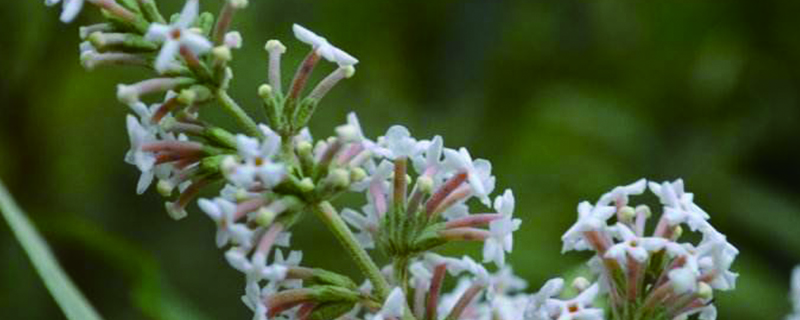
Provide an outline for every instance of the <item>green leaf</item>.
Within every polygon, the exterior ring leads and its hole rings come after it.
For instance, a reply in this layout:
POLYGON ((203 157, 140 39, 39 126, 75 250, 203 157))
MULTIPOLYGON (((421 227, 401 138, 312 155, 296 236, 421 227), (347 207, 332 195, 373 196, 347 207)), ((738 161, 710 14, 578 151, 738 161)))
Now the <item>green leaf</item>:
POLYGON ((131 296, 133 304, 138 307, 147 319, 162 320, 206 320, 210 319, 188 300, 170 285, 156 259, 151 254, 132 243, 114 234, 106 232, 92 221, 69 217, 65 215, 41 224, 41 229, 44 234, 57 238, 64 242, 73 243, 89 253, 93 253, 104 260, 111 268, 120 272, 131 284, 131 296))
POLYGON ((59 265, 45 241, 30 221, 10 196, 5 187, 0 180, 0 210, 15 236, 20 243, 53 297, 68 319, 73 320, 102 320, 100 316, 81 293, 59 265))

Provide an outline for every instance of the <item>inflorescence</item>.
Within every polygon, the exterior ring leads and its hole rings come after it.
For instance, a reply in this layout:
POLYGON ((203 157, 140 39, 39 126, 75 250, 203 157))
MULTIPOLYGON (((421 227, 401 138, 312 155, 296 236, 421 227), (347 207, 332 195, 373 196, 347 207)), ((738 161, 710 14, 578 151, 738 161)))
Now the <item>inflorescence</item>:
MULTIPOLYGON (((447 148, 439 135, 428 139, 415 139, 404 126, 392 126, 381 137, 368 138, 354 113, 330 137, 314 140, 307 126, 319 103, 337 83, 354 75, 357 59, 301 25, 292 26, 297 40, 311 47, 284 91, 281 58, 288 48, 276 39, 265 42, 269 63, 265 82, 257 89, 266 117, 264 123, 256 123, 227 93, 234 72, 228 67, 234 51, 242 46, 242 35, 229 29, 235 13, 247 6, 247 0, 226 0, 217 19, 209 12, 200 13, 198 0, 188 0, 182 12, 165 20, 153 0, 63 0, 62 22, 72 21, 86 2, 99 7, 107 22, 79 28, 81 60, 86 69, 110 65, 131 65, 152 69, 154 77, 116 88, 118 99, 133 111, 126 118, 131 147, 124 159, 142 172, 136 189, 141 195, 153 186, 166 200, 166 210, 174 220, 187 217, 187 207, 194 202, 216 225, 216 242, 230 266, 245 275, 244 304, 254 312, 254 319, 448 319, 500 320, 682 319, 697 313, 702 320, 716 319, 713 292, 733 289, 737 275, 729 269, 739 251, 708 223, 709 215, 693 203, 693 194, 685 192, 682 180, 660 183, 641 181, 614 189, 594 203, 580 202, 577 222, 563 237, 564 251, 592 251, 590 279, 579 277, 571 281, 575 296, 562 299, 564 279, 549 280, 537 294, 526 294, 527 282, 514 275, 504 256, 513 250, 513 235, 522 222, 514 216, 515 200, 511 189, 493 197, 495 182, 490 161, 473 158, 465 148, 447 148), (315 215, 345 248, 367 279, 360 281, 325 269, 302 265, 302 252, 290 249, 291 229, 308 215, 315 215), (464 241, 482 244, 482 259, 446 257, 432 251, 447 243, 464 241), (236 119, 243 132, 235 133, 204 120, 201 113, 216 104, 236 119), (641 194, 648 188, 662 203, 664 211, 651 231, 647 224, 653 214, 647 205, 631 206, 628 197, 641 194), (366 200, 361 208, 337 210, 331 202, 344 193, 361 193, 366 200), (311 74, 322 59, 337 67, 304 95, 311 74), (381 269, 372 259, 367 250, 381 250, 392 262, 381 269), (215 197, 196 199, 201 190, 219 190, 215 197), (684 231, 691 231, 701 238, 698 244, 685 240, 684 231), (164 100, 145 102, 143 97, 162 95, 164 100), (447 275, 455 279, 455 286, 445 283, 447 275)), ((46 0, 50 6, 60 1, 46 0)))

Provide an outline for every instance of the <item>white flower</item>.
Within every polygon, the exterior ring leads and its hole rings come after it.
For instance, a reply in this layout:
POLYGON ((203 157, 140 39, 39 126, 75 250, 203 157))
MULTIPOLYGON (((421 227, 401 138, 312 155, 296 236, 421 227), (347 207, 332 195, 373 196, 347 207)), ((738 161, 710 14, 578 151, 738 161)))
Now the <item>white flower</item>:
POLYGON ((489 282, 489 274, 487 270, 480 264, 476 262, 468 256, 464 256, 459 260, 453 260, 448 266, 448 270, 450 270, 452 274, 458 274, 462 272, 466 272, 474 276, 476 280, 486 284, 489 282))
POLYGON ((624 267, 628 255, 639 263, 645 262, 649 257, 649 253, 658 251, 664 248, 668 242, 666 239, 654 237, 637 237, 632 230, 623 224, 617 223, 613 228, 618 237, 623 241, 610 247, 604 257, 615 259, 621 263, 624 267))
POLYGON ((490 285, 487 296, 490 300, 499 296, 506 296, 511 293, 521 291, 527 288, 528 282, 514 274, 512 268, 508 266, 504 266, 494 273, 490 275, 489 280, 490 285))
POLYGON ((682 294, 690 292, 694 292, 697 288, 697 279, 698 275, 696 271, 686 267, 684 268, 678 268, 673 270, 668 273, 668 277, 671 283, 676 294, 682 294))
POLYGON ((611 218, 616 211, 616 208, 609 206, 592 206, 589 202, 583 201, 578 206, 578 220, 562 237, 563 247, 562 252, 574 250, 588 250, 592 249, 584 238, 584 232, 590 231, 603 230, 607 227, 607 220, 611 218))
POLYGON ((233 248, 226 252, 225 257, 229 264, 235 269, 245 274, 247 281, 253 281, 257 282, 265 279, 276 282, 285 280, 287 271, 287 267, 279 264, 267 265, 266 260, 266 256, 262 253, 256 252, 251 259, 247 259, 244 252, 241 249, 233 248))
POLYGON ((195 55, 199 55, 208 51, 212 48, 212 43, 203 36, 191 28, 194 21, 198 16, 199 6, 198 0, 188 0, 185 5, 177 21, 171 25, 167 25, 156 23, 152 23, 145 37, 148 41, 156 41, 163 42, 162 48, 157 57, 155 63, 155 69, 162 73, 170 68, 174 61, 175 56, 180 52, 181 48, 185 48, 195 55))
POLYGON ((355 236, 361 246, 366 249, 373 249, 375 246, 373 234, 378 231, 379 223, 379 217, 372 204, 368 204, 362 207, 363 214, 354 210, 347 208, 341 211, 341 215, 345 222, 354 228, 358 231, 355 236))
POLYGON ((714 275, 709 284, 712 288, 725 291, 734 289, 735 287, 738 274, 730 271, 730 268, 739 252, 737 249, 726 240, 725 236, 717 232, 712 233, 705 233, 703 240, 697 249, 698 254, 702 256, 700 266, 701 272, 714 275))
MULTIPOLYGON (((285 258, 281 249, 275 249, 275 253, 274 260, 272 266, 282 266, 286 268, 296 267, 300 265, 303 257, 302 251, 296 250, 292 250, 285 258)), ((302 287, 302 279, 284 279, 279 281, 281 287, 286 288, 298 288, 302 287)))
POLYGON ((548 301, 548 304, 552 304, 558 311, 558 320, 603 320, 604 309, 592 308, 591 306, 595 298, 599 292, 599 287, 596 283, 582 292, 576 297, 570 300, 563 301, 552 299, 548 301))
POLYGON ((374 142, 371 142, 364 134, 361 126, 357 116, 354 112, 350 112, 347 116, 347 124, 337 128, 337 132, 340 132, 340 136, 345 136, 345 140, 364 143, 367 150, 374 148, 374 142))
POLYGON ((374 316, 371 320, 378 320, 391 319, 395 318, 398 319, 403 316, 406 307, 405 294, 398 286, 392 290, 390 294, 386 299, 379 313, 374 316))
POLYGON ((693 202, 694 195, 684 191, 684 184, 682 178, 672 182, 664 182, 660 185, 656 183, 650 182, 649 187, 652 192, 657 195, 664 206, 664 219, 672 226, 682 223, 687 223, 693 231, 695 231, 706 225, 706 221, 711 217, 708 214, 693 202))
POLYGON ((242 46, 243 39, 241 35, 238 31, 233 31, 225 34, 224 39, 224 43, 226 47, 233 49, 240 49, 242 46))
POLYGON ((794 311, 793 315, 788 316, 786 320, 800 320, 800 265, 794 269, 791 281, 791 299, 793 306, 793 311, 794 311))
POLYGON ((505 252, 511 252, 513 248, 513 232, 519 229, 521 223, 521 219, 513 219, 512 216, 514 208, 514 198, 511 190, 506 190, 502 196, 498 196, 495 200, 495 209, 504 216, 500 219, 490 222, 489 227, 490 236, 484 241, 483 256, 483 262, 493 261, 498 267, 502 267, 505 263, 505 252))
MULTIPOLYGON (((62 12, 60 16, 60 20, 65 23, 68 23, 75 19, 75 18, 80 12, 84 4, 84 0, 63 0, 63 5, 62 12)), ((48 6, 52 6, 58 4, 62 0, 45 0, 45 4, 48 6)), ((93 2, 92 0, 89 2, 93 2)))
POLYGON ((646 190, 647 186, 647 182, 645 179, 641 179, 629 185, 616 187, 609 192, 601 196, 596 205, 609 206, 613 201, 619 207, 627 205, 630 195, 640 195, 646 190))
POLYGON ((268 309, 264 303, 264 299, 270 292, 264 292, 268 290, 269 286, 262 290, 259 286, 257 282, 253 281, 248 281, 246 286, 245 295, 241 297, 243 302, 250 310, 254 312, 253 320, 267 320, 267 313, 268 309))
POLYGON ((198 200, 198 206, 217 224, 216 243, 219 248, 224 247, 231 239, 234 244, 248 245, 251 243, 253 233, 246 225, 237 223, 235 221, 236 204, 222 198, 217 198, 212 201, 205 199, 198 200))
POLYGON ((342 50, 329 43, 326 39, 303 27, 297 24, 293 24, 293 31, 296 38, 302 42, 311 45, 318 55, 331 62, 335 62, 340 66, 352 66, 358 63, 358 60, 342 50))
POLYGON ((263 132, 265 137, 263 141, 240 134, 236 136, 237 149, 242 162, 228 162, 223 165, 228 180, 239 186, 248 188, 253 186, 257 182, 261 182, 261 187, 270 188, 281 182, 285 176, 287 170, 283 165, 270 161, 278 153, 281 143, 281 137, 279 136, 266 126, 259 125, 260 130, 263 132))
POLYGON ((127 129, 129 136, 131 147, 125 157, 125 161, 136 166, 142 172, 137 187, 137 193, 142 194, 151 183, 155 175, 154 168, 156 161, 156 156, 151 152, 147 152, 142 149, 145 144, 157 141, 154 133, 148 130, 140 124, 138 120, 133 115, 128 115, 126 118, 127 129))
POLYGON ((389 128, 384 136, 378 138, 378 148, 374 151, 378 154, 384 157, 392 160, 403 157, 411 159, 421 152, 418 142, 411 136, 407 128, 397 125, 396 125, 389 128))
POLYGON ((462 171, 466 171, 468 178, 469 184, 474 195, 480 199, 484 205, 489 206, 491 202, 488 195, 493 191, 495 183, 495 177, 491 175, 491 163, 483 159, 478 159, 473 161, 471 156, 465 148, 462 148, 457 151, 452 149, 444 149, 445 161, 445 167, 453 172, 462 171))
POLYGON ((469 208, 464 202, 460 202, 452 205, 442 212, 442 216, 448 221, 468 216, 469 214, 469 208))
POLYGON ((428 141, 427 140, 419 141, 419 148, 423 150, 424 157, 419 156, 414 158, 414 166, 416 171, 421 175, 435 176, 438 173, 440 173, 443 162, 442 163, 443 145, 443 139, 439 136, 435 136, 432 140, 428 141))
POLYGON ((550 320, 552 311, 551 309, 552 305, 548 305, 548 301, 560 294, 564 285, 564 280, 560 278, 553 278, 555 279, 548 280, 539 291, 531 296, 529 300, 529 303, 525 312, 525 320, 550 320))

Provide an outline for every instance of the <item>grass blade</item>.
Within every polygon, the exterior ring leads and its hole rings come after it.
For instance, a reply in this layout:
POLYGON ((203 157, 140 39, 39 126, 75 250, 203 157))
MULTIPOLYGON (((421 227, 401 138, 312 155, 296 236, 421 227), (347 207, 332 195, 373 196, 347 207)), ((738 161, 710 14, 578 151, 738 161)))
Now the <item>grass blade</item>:
POLYGON ((58 263, 44 240, 22 210, 16 204, 0 180, 0 211, 15 236, 20 243, 47 288, 61 309, 69 320, 98 320, 102 319, 77 288, 58 263))

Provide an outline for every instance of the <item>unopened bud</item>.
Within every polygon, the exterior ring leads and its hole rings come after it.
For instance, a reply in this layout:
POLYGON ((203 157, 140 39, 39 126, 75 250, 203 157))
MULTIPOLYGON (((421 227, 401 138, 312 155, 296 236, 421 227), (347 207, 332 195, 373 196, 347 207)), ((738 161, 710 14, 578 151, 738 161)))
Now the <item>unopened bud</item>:
POLYGON ((313 147, 311 143, 307 141, 301 141, 297 143, 296 149, 298 153, 298 154, 302 155, 311 154, 313 150, 313 147))
POLYGON ((230 50, 231 49, 226 46, 219 46, 212 49, 212 54, 215 59, 227 62, 232 60, 232 54, 230 50))
POLYGON ((635 210, 637 215, 641 214, 648 218, 651 217, 652 213, 649 207, 650 206, 644 205, 638 205, 635 210))
POLYGON ((132 104, 139 101, 139 93, 135 86, 131 86, 122 84, 117 85, 117 99, 121 102, 128 104, 132 104))
POLYGON ((367 172, 363 169, 359 167, 358 167, 351 169, 350 180, 356 182, 361 181, 367 177, 367 172))
POLYGON ((335 187, 344 188, 350 185, 349 171, 342 169, 333 169, 329 174, 328 178, 331 184, 335 187))
POLYGON ((572 283, 572 287, 579 292, 582 292, 588 288, 591 284, 586 278, 582 277, 578 277, 574 279, 572 283))
POLYGON ((223 159, 220 167, 221 171, 225 174, 229 174, 233 172, 238 165, 238 163, 235 158, 236 157, 230 156, 229 156, 224 159, 223 159))
POLYGON ((243 40, 241 34, 237 31, 233 31, 225 34, 224 39, 225 48, 226 47, 232 49, 241 49, 243 40))
POLYGON ((433 192, 434 183, 433 179, 426 175, 423 175, 417 179, 417 185, 420 191, 424 193, 425 194, 429 194, 433 192))
POLYGON ((181 91, 177 97, 177 101, 181 104, 186 105, 192 105, 197 97, 197 93, 193 90, 189 89, 184 89, 186 90, 181 90, 181 91))
POLYGON ((299 181, 298 188, 303 192, 309 192, 313 190, 314 190, 315 186, 312 179, 307 177, 299 181))
POLYGON ((89 71, 93 70, 96 66, 96 61, 95 56, 96 58, 97 53, 93 51, 82 51, 80 55, 80 58, 81 64, 85 69, 89 71))
POLYGON ((698 286, 697 295, 699 297, 702 299, 708 300, 713 298, 713 290, 711 286, 704 282, 700 282, 698 286))
POLYGON ((258 89, 258 93, 261 98, 266 99, 271 97, 273 92, 273 87, 267 84, 262 84, 258 89))
POLYGON ((629 206, 625 206, 621 208, 620 208, 618 213, 620 218, 624 221, 631 221, 635 218, 636 213, 634 208, 629 206))
POLYGON ((348 124, 346 125, 338 126, 336 129, 337 134, 339 137, 343 142, 347 142, 354 141, 358 139, 358 132, 356 128, 352 125, 348 124))
POLYGON ((343 68, 344 76, 344 78, 351 78, 355 73, 355 68, 351 65, 347 65, 347 66, 340 67, 343 68))
POLYGON ((285 53, 286 49, 286 48, 280 41, 276 40, 270 40, 266 42, 265 46, 265 50, 269 52, 272 52, 285 53))
POLYGON ((246 8, 248 4, 248 0, 228 0, 229 4, 235 9, 241 9, 246 8))
POLYGON ((681 237, 681 236, 683 232, 683 228, 679 225, 677 226, 675 226, 673 230, 672 239, 675 240, 681 237))
POLYGON ((168 180, 159 180, 157 184, 157 189, 158 193, 162 195, 164 197, 170 197, 175 187, 173 183, 168 180))
POLYGON ((263 226, 267 226, 271 225, 277 215, 278 214, 273 211, 269 210, 265 208, 261 208, 256 212, 255 216, 255 220, 258 225, 263 226))
POLYGON ((165 205, 166 210, 169 216, 175 220, 179 220, 184 218, 188 215, 184 208, 180 206, 177 202, 166 202, 165 205))

